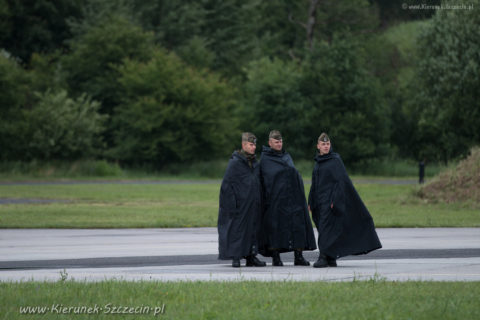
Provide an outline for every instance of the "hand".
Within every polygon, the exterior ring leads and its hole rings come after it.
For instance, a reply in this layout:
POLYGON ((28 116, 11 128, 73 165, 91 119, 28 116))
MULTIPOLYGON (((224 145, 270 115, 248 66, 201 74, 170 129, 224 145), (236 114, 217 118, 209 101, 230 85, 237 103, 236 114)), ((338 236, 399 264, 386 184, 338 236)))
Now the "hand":
POLYGON ((331 203, 331 209, 333 209, 333 203, 331 203))
POLYGON ((311 208, 309 204, 308 207, 309 212, 311 212, 311 208))

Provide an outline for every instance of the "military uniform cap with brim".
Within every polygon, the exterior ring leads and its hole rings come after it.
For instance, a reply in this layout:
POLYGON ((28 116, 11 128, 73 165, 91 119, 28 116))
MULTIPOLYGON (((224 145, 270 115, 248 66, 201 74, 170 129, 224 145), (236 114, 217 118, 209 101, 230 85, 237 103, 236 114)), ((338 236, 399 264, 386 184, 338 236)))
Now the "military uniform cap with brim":
POLYGON ((319 136, 318 141, 319 142, 329 142, 330 140, 329 136, 325 133, 323 133, 319 136))
POLYGON ((250 142, 256 144, 256 140, 257 140, 256 136, 252 133, 248 132, 244 132, 243 134, 242 132, 242 142, 250 142))
POLYGON ((276 130, 271 130, 273 131, 270 131, 269 135, 269 139, 282 140, 282 137, 280 131, 276 130))

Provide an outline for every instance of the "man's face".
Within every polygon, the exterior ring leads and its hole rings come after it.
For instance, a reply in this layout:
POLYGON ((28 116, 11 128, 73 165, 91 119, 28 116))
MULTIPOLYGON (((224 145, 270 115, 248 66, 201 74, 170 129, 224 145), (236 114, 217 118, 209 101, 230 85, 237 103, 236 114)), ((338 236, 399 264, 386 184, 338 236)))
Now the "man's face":
POLYGON ((283 146, 283 140, 279 140, 271 138, 269 140, 269 146, 273 149, 277 151, 281 151, 283 146))
POLYGON ((250 154, 254 154, 256 149, 256 144, 255 144, 251 142, 242 142, 242 148, 246 153, 250 154))
POLYGON ((330 141, 324 142, 325 141, 321 141, 317 143, 317 148, 319 151, 320 155, 328 154, 330 150, 330 141))

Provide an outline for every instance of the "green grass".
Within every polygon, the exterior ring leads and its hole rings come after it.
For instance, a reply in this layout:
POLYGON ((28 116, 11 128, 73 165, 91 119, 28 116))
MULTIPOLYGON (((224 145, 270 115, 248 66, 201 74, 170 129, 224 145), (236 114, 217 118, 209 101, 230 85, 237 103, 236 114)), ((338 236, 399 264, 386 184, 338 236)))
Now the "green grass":
POLYGON ((16 283, 0 283, 0 319, 145 319, 276 319, 462 319, 480 319, 480 308, 477 300, 480 295, 480 282, 387 282, 376 278, 363 282, 355 281, 346 283, 302 282, 258 282, 250 281, 229 283, 225 282, 137 282, 109 281, 94 283, 63 281, 50 283, 38 282, 16 283), (51 307, 53 305, 67 307, 101 307, 98 314, 86 315, 77 315, 73 314, 59 315, 51 312, 31 315, 20 314, 20 307, 30 306, 51 307), (133 307, 161 307, 165 304, 164 313, 154 317, 153 311, 142 315, 103 314, 106 309, 114 306, 133 307))
POLYGON ((30 205, 19 204, 0 206, 0 227, 55 228, 120 228, 143 227, 196 227, 215 226, 217 217, 219 184, 169 185, 149 185, 87 184, 81 185, 0 186, 0 194, 6 198, 26 198, 71 200, 71 203, 36 204, 30 205))
POLYGON ((106 160, 81 160, 70 162, 61 161, 43 162, 31 161, 33 162, 0 162, 0 180, 5 181, 24 181, 69 179, 82 180, 101 180, 108 179, 112 180, 135 179, 144 179, 148 180, 157 179, 191 179, 222 178, 228 163, 228 157, 221 160, 216 160, 185 164, 172 164, 160 170, 150 167, 126 168, 121 168, 118 164, 105 161, 106 160))
MULTIPOLYGON (((185 164, 172 164, 160 170, 149 168, 122 168, 117 164, 108 162, 104 160, 82 160, 71 162, 14 162, 0 162, 0 181, 28 181, 73 180, 117 180, 134 179, 151 180, 166 179, 171 180, 186 179, 190 180, 207 179, 221 179, 228 163, 228 158, 224 159, 185 164)), ((382 177, 403 177, 416 178, 418 174, 418 163, 410 160, 371 160, 356 167, 348 166, 349 173, 355 175, 382 177)), ((307 178, 311 177, 314 164, 313 160, 305 160, 297 159, 295 164, 300 173, 307 178)), ((426 164, 426 176, 430 177, 438 173, 446 167, 436 164, 426 164)))
MULTIPOLYGON (((219 182, 207 184, 88 184, 66 185, 0 185, 0 194, 3 198, 55 199, 71 201, 66 203, 32 204, 8 204, 0 205, 0 228, 107 228, 162 227, 216 227, 218 211, 219 182)), ((466 205, 426 203, 412 195, 419 189, 414 185, 357 184, 357 189, 370 211, 377 227, 480 227, 480 215, 477 209, 466 205)), ((307 194, 310 186, 306 184, 307 194)))
MULTIPOLYGON (((365 164, 350 168, 349 172, 355 175, 365 175, 377 177, 406 177, 418 179, 419 167, 418 162, 403 160, 392 161, 384 160, 379 161, 371 161, 365 164)), ((425 177, 431 178, 447 168, 445 165, 430 163, 425 164, 425 177)), ((453 162, 450 167, 454 165, 453 162)))

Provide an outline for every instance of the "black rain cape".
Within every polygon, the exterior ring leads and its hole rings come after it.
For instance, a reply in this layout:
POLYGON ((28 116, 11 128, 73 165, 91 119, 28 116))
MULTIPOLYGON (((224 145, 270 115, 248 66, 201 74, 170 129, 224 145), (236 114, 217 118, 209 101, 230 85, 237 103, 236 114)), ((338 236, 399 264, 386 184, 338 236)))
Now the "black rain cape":
POLYGON ((263 218, 262 222, 263 230, 263 235, 260 252, 264 256, 272 256, 272 249, 282 252, 292 251, 296 249, 307 250, 316 250, 316 244, 312 225, 306 201, 303 181, 300 174, 296 169, 290 155, 286 151, 277 152, 269 147, 264 146, 262 151, 260 165, 260 174, 263 190, 263 218))
POLYGON ((339 154, 331 152, 329 154, 316 156, 308 202, 312 212, 312 216, 318 230, 318 245, 321 253, 334 258, 338 258, 343 256, 364 254, 382 247, 374 227, 373 219, 357 192, 348 176, 342 160, 339 154), (330 207, 333 202, 333 209, 330 207))
POLYGON ((219 258, 224 260, 236 258, 242 258, 249 255, 258 253, 258 236, 261 229, 261 187, 258 174, 259 170, 257 161, 253 161, 251 168, 245 156, 236 151, 232 155, 229 161, 221 186, 219 200, 218 228, 219 242, 219 258))

